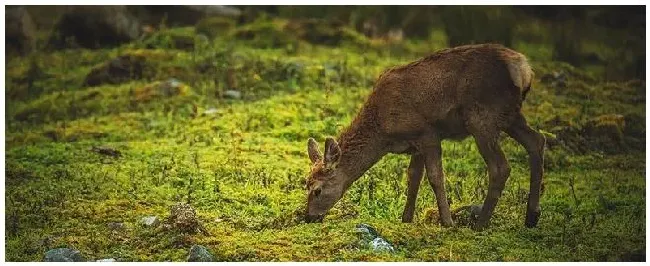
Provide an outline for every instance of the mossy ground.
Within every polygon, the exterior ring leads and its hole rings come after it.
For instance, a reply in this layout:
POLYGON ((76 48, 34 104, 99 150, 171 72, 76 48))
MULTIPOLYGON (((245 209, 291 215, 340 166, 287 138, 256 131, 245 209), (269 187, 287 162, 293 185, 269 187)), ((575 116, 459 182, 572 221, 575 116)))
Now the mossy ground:
MULTIPOLYGON (((478 233, 463 225, 442 229, 434 218, 436 206, 429 184, 422 182, 414 224, 399 223, 405 201, 407 156, 387 155, 352 186, 322 224, 304 224, 298 215, 306 202, 305 181, 309 168, 305 142, 309 136, 322 141, 325 136, 334 136, 351 121, 383 69, 412 60, 445 46, 444 35, 437 31, 430 40, 391 44, 373 40, 360 46, 324 47, 293 40, 235 39, 236 33, 215 38, 209 45, 196 45, 180 51, 172 46, 133 44, 110 50, 69 50, 12 60, 6 64, 5 199, 6 260, 11 261, 40 261, 46 250, 57 247, 78 248, 87 259, 116 258, 122 261, 184 261, 192 243, 207 246, 220 261, 597 261, 645 259, 645 136, 637 140, 636 144, 613 153, 595 149, 578 154, 560 145, 547 149, 541 219, 536 229, 523 227, 529 176, 526 151, 506 136, 501 143, 513 170, 489 228, 478 233), (125 52, 145 55, 149 67, 155 70, 139 80, 93 87, 81 86, 86 74, 94 67, 125 52), (170 206, 179 201, 190 201, 210 235, 185 235, 139 226, 139 219, 150 214, 166 218, 170 206), (370 223, 397 248, 395 253, 374 253, 359 246, 354 231, 355 223, 370 223), (182 93, 140 96, 171 77, 184 83, 182 93), (93 153, 90 148, 101 145, 116 148, 123 156, 115 158, 93 153), (224 90, 240 90, 244 98, 236 100, 222 98, 224 90), (124 222, 126 230, 109 230, 109 222, 124 222), (42 73, 32 80, 25 79, 31 68, 42 73), (213 107, 217 112, 203 113, 213 107)), ((593 117, 610 114, 645 116, 645 83, 602 82, 591 73, 550 60, 549 46, 520 42, 514 47, 529 55, 538 77, 524 105, 524 113, 534 128, 552 132, 546 122, 557 116, 571 124, 584 125, 593 117), (559 89, 539 81, 541 76, 559 70, 569 73, 567 88, 559 89)), ((487 185, 487 170, 471 138, 460 142, 443 142, 444 166, 452 208, 483 202, 487 185)))

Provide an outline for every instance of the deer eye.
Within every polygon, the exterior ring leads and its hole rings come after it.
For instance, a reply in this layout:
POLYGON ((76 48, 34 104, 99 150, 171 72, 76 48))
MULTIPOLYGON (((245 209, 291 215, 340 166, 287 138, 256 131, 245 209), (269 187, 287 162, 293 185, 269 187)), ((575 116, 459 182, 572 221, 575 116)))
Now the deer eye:
POLYGON ((315 195, 314 196, 318 197, 321 193, 321 188, 316 188, 318 189, 313 190, 313 192, 311 192, 315 195))

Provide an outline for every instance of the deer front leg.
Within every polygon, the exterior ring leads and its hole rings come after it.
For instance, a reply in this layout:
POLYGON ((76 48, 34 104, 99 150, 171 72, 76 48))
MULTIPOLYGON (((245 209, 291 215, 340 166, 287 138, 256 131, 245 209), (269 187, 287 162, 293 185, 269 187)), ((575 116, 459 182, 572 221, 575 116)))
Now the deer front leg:
POLYGON ((432 142, 425 144, 421 150, 424 154, 425 166, 427 173, 427 177, 433 189, 436 199, 442 226, 447 227, 455 226, 451 216, 450 207, 447 198, 445 187, 445 182, 442 164, 442 160, 441 139, 435 138, 432 142))
POLYGON ((408 186, 407 195, 407 200, 405 208, 402 215, 402 222, 407 223, 412 222, 413 218, 416 200, 419 188, 423 174, 424 166, 424 157, 420 154, 415 154, 411 156, 411 160, 408 169, 408 178, 407 182, 408 186))

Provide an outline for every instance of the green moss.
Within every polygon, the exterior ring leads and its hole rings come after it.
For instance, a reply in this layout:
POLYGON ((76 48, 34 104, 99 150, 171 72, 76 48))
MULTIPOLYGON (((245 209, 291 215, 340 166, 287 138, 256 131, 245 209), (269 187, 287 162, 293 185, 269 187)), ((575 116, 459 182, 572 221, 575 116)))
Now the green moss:
POLYGON ((137 45, 150 49, 176 49, 192 51, 203 42, 209 41, 207 40, 201 40, 196 34, 194 28, 173 28, 171 29, 167 29, 155 32, 142 41, 137 45))
POLYGON ((245 25, 236 29, 234 33, 234 37, 242 40, 246 40, 248 44, 258 48, 285 48, 288 46, 295 46, 297 45, 295 36, 282 30, 282 22, 259 20, 253 23, 245 25))
POLYGON ((197 34, 203 34, 210 38, 213 38, 219 36, 228 36, 235 27, 235 21, 229 18, 217 17, 208 17, 201 20, 195 26, 196 30, 195 30, 197 34))
MULTIPOLYGON (((190 51, 175 49, 138 49, 138 43, 110 50, 72 51, 35 55, 44 74, 34 80, 41 92, 15 101, 14 96, 25 84, 21 79, 29 69, 27 58, 7 63, 7 90, 5 227, 7 261, 40 261, 46 250, 57 247, 74 247, 90 260, 112 257, 122 261, 184 261, 192 244, 206 245, 220 261, 585 261, 630 260, 645 254, 645 152, 632 147, 644 147, 644 82, 601 82, 599 76, 584 69, 551 61, 546 46, 521 42, 516 44, 532 58, 537 78, 522 109, 531 126, 558 141, 546 150, 542 214, 538 228, 526 229, 523 224, 529 180, 527 151, 509 137, 501 142, 513 170, 490 227, 478 233, 463 225, 442 229, 435 221, 435 198, 429 186, 423 183, 417 203, 415 224, 399 223, 405 201, 407 156, 388 155, 356 181, 322 224, 306 224, 300 219, 305 203, 304 183, 309 170, 305 139, 336 135, 351 122, 381 71, 445 47, 446 37, 437 29, 429 40, 388 44, 366 39, 371 45, 344 44, 334 47, 304 43, 283 31, 284 23, 261 21, 235 28, 231 36, 216 36, 210 46, 194 48, 190 51), (97 86, 80 86, 91 68, 124 54, 144 57, 153 71, 142 79, 97 86), (210 235, 182 233, 140 226, 139 220, 153 214, 164 220, 175 202, 190 202, 210 235), (583 146, 587 137, 584 130, 590 123, 612 130, 628 148, 609 153, 583 146), (353 227, 359 223, 369 223, 396 246, 396 253, 375 253, 360 246, 353 227), (563 91, 539 80, 543 75, 556 71, 567 73, 567 86, 563 91), (93 146, 108 146, 120 151, 123 156, 115 158, 91 151, 93 146), (221 94, 231 88, 245 95, 241 100, 222 99, 221 94), (167 91, 161 85, 173 78, 183 85, 167 91), (122 221, 124 230, 110 230, 107 224, 122 221), (283 46, 300 42, 300 49, 287 49, 283 46)), ((443 162, 452 209, 483 202, 487 187, 487 170, 472 138, 459 142, 443 142, 443 162)), ((349 32, 353 43, 363 43, 354 32, 349 32)), ((189 29, 179 29, 184 34, 191 35, 189 29)))

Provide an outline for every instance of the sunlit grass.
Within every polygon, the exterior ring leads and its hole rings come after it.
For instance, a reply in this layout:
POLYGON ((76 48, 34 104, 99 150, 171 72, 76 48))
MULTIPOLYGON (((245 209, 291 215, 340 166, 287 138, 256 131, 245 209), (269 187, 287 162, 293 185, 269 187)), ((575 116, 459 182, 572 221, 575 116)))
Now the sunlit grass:
MULTIPOLYGON (((407 48, 388 57, 381 49, 352 47, 329 48, 305 44, 295 53, 282 48, 262 49, 248 46, 246 41, 216 39, 211 46, 190 51, 172 50, 149 51, 126 47, 110 50, 61 52, 36 55, 39 67, 53 77, 40 79, 34 84, 41 92, 7 101, 5 225, 7 261, 38 261, 49 248, 62 247, 78 248, 87 259, 114 257, 125 261, 183 261, 191 244, 207 245, 218 260, 231 261, 487 261, 579 261, 627 260, 645 251, 645 153, 638 149, 613 154, 600 151, 578 154, 559 146, 547 150, 545 184, 539 228, 526 229, 523 225, 528 187, 528 166, 526 152, 508 137, 501 142, 513 170, 490 227, 481 233, 462 225, 442 229, 431 216, 437 210, 430 186, 423 180, 414 224, 399 223, 405 201, 407 156, 387 155, 351 187, 322 224, 303 224, 298 214, 305 205, 304 183, 309 170, 305 141, 311 136, 321 141, 327 136, 335 136, 350 122, 372 88, 374 80, 384 68, 412 60, 432 47, 444 47, 444 38, 435 33, 429 43, 410 41, 407 48), (127 52, 144 54, 157 71, 147 78, 120 84, 84 88, 80 84, 89 70, 108 59, 127 52), (167 216, 169 207, 180 200, 192 203, 211 235, 181 235, 140 226, 138 220, 147 215, 167 216), (371 224, 396 247, 396 253, 375 253, 359 248, 353 229, 358 222, 371 224), (186 93, 141 100, 134 92, 172 77, 187 85, 186 93), (89 150, 96 145, 110 146, 122 152, 119 158, 105 157, 89 150), (219 94, 230 89, 242 91, 243 100, 224 99, 219 94), (110 231, 108 222, 124 222, 125 231, 110 231), (207 62, 212 67, 201 73, 199 65, 207 62), (205 114, 212 107, 216 112, 205 114)), ((523 111, 534 128, 551 131, 546 122, 557 116, 579 125, 601 114, 645 114, 645 99, 631 83, 602 83, 589 78, 589 73, 549 61, 548 48, 519 42, 518 49, 530 54, 538 76, 523 111), (567 88, 557 89, 539 81, 542 76, 556 70, 566 71, 570 78, 567 88)), ((444 165, 452 208, 483 202, 487 185, 486 167, 471 138, 460 142, 443 142, 444 165)), ((9 63, 6 95, 18 95, 25 85, 19 81, 29 67, 24 59, 9 63)))

